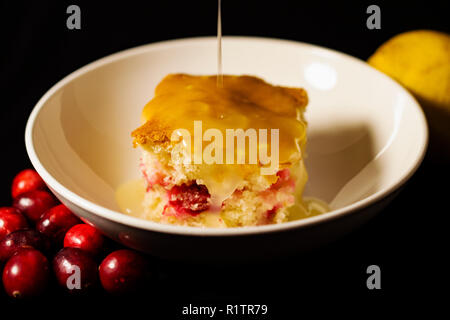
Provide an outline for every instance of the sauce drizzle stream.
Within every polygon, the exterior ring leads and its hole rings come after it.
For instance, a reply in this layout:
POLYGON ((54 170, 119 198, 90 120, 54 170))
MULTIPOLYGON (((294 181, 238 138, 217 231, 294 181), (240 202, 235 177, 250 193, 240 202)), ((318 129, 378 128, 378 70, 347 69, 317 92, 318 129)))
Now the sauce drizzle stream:
POLYGON ((217 54, 218 62, 218 66, 217 87, 222 88, 223 86, 223 82, 222 61, 222 36, 221 15, 221 0, 218 0, 218 10, 217 31, 218 49, 217 54))

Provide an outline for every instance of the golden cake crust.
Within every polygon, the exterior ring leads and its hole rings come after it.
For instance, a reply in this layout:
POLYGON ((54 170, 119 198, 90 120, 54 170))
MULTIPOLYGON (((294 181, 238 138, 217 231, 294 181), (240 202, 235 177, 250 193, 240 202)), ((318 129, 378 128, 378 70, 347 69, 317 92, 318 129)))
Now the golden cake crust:
MULTIPOLYGON (((226 111, 226 104, 242 105, 247 110, 252 110, 263 112, 266 116, 272 114, 276 116, 298 118, 304 122, 303 113, 308 101, 308 97, 305 89, 271 85, 259 78, 247 75, 239 76, 224 75, 223 88, 217 88, 217 76, 195 76, 184 74, 169 74, 160 82, 155 90, 155 96, 147 105, 143 113, 143 120, 144 124, 132 132, 134 146, 150 144, 166 145, 170 144, 170 135, 175 128, 169 121, 165 121, 156 115, 147 111, 164 103, 179 104, 194 101, 206 101, 213 106, 221 106, 226 111)), ((212 111, 207 110, 210 117, 212 111)), ((167 108, 162 108, 163 113, 167 108)))
POLYGON ((170 138, 171 132, 170 128, 164 125, 159 121, 155 119, 147 121, 141 126, 134 130, 131 134, 134 139, 133 142, 133 146, 136 147, 139 145, 154 144, 158 144, 162 146, 166 146, 170 144, 170 138))

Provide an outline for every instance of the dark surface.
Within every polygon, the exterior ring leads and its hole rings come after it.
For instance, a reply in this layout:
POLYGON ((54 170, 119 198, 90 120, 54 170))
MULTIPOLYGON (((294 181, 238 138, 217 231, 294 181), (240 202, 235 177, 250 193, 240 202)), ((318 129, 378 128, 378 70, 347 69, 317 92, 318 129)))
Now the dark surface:
MULTIPOLYGON (((174 318, 181 317, 181 307, 190 303, 223 307, 226 303, 249 304, 269 304, 269 319, 283 319, 282 314, 303 314, 304 308, 311 309, 318 315, 327 312, 355 313, 355 306, 366 306, 364 314, 380 311, 389 303, 410 311, 424 306, 423 297, 432 295, 435 288, 445 287, 449 264, 442 259, 447 255, 448 231, 443 219, 448 213, 448 182, 450 177, 447 163, 436 164, 427 159, 417 173, 391 205, 368 224, 339 241, 318 250, 282 260, 269 260, 262 264, 196 265, 154 260, 156 275, 145 290, 135 296, 121 299, 113 298, 100 291, 88 297, 69 297, 54 288, 36 303, 49 303, 77 310, 74 306, 93 307, 99 310, 122 308, 133 313, 140 302, 144 302, 146 319, 174 318), (372 264, 380 265, 382 273, 382 291, 369 291, 366 287, 366 267, 372 264), (413 300, 404 305, 398 302, 406 297, 413 300), (160 313, 160 317, 151 317, 154 312, 160 313)), ((1 6, 2 58, 0 66, 2 99, 0 135, 2 142, 0 181, 0 205, 10 205, 10 184, 16 172, 30 166, 23 140, 26 121, 35 103, 49 88, 64 76, 87 63, 114 52, 146 43, 182 37, 214 35, 216 31, 216 0, 205 1, 87 2, 3 1, 1 6), (71 31, 66 28, 66 7, 74 3, 80 5, 82 13, 82 30, 71 31)), ((372 1, 223 1, 223 35, 250 35, 282 38, 308 42, 335 49, 365 59, 383 42, 397 33, 422 28, 449 31, 447 1, 405 1, 377 2, 382 12, 382 30, 366 29, 366 8, 372 1)), ((6 304, 18 310, 26 310, 10 300, 0 292, 0 305, 6 304)), ((240 319, 244 317, 229 317, 226 319, 240 319)))

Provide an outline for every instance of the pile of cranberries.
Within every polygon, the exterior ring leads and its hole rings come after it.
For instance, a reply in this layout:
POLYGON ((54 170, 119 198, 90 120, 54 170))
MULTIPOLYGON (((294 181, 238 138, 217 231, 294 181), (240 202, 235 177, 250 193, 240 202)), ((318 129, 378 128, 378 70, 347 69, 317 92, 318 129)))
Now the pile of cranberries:
POLYGON ((0 207, 0 267, 4 289, 8 295, 14 298, 28 298, 42 294, 53 280, 70 293, 83 293, 101 286, 108 292, 114 294, 121 294, 135 291, 148 274, 148 264, 146 258, 135 251, 124 249, 108 252, 106 242, 108 241, 95 227, 84 223, 50 193, 41 177, 34 170, 26 169, 15 177, 12 184, 12 193, 13 203, 11 207, 0 207))

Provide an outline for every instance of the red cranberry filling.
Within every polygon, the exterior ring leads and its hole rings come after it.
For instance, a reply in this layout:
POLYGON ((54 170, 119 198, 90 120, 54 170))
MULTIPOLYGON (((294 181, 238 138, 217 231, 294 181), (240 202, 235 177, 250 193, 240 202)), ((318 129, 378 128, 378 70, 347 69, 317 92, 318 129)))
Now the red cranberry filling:
POLYGON ((266 212, 266 217, 268 221, 272 221, 278 209, 279 209, 283 206, 279 203, 277 204, 271 209, 266 212))
POLYGON ((277 172, 278 179, 275 183, 271 185, 270 189, 274 190, 278 190, 284 187, 288 187, 291 191, 294 191, 295 187, 295 182, 294 178, 291 177, 289 169, 284 169, 277 172))
POLYGON ((206 210, 210 208, 210 195, 206 186, 194 183, 190 185, 184 184, 180 186, 175 186, 171 188, 168 192, 169 202, 164 211, 165 214, 175 213, 176 215, 183 214, 189 214, 194 215, 206 210))

